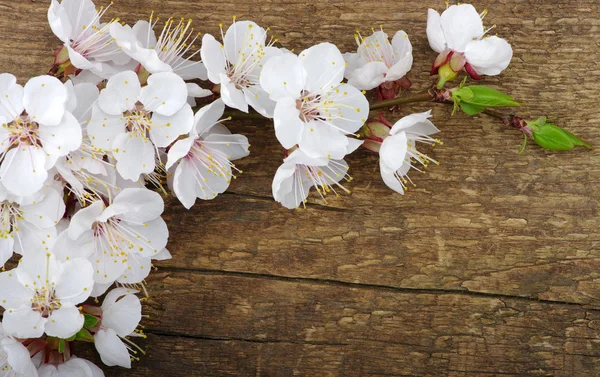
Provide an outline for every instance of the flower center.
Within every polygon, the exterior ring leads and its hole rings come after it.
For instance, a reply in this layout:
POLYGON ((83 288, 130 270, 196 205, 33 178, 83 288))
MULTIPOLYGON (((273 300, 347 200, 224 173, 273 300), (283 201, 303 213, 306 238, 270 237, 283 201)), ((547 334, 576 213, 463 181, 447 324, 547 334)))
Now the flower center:
POLYGON ((0 144, 7 145, 7 150, 14 145, 26 145, 41 146, 41 140, 39 136, 39 125, 25 113, 22 115, 18 116, 11 122, 7 124, 3 124, 2 127, 6 129, 9 133, 8 138, 0 141, 0 144))
POLYGON ((14 238, 13 231, 19 231, 15 221, 23 219, 22 214, 17 205, 13 203, 7 201, 3 201, 0 205, 0 217, 1 221, 0 226, 0 237, 5 239, 9 238, 14 238))
POLYGON ((99 11, 97 10, 95 16, 86 24, 82 24, 81 17, 85 2, 81 0, 78 18, 75 23, 75 33, 71 40, 71 47, 86 58, 93 58, 100 61, 109 60, 115 53, 119 52, 119 48, 110 34, 110 27, 113 22, 119 22, 119 19, 113 19, 104 25, 100 25, 100 20, 113 3, 111 2, 108 7, 101 6, 99 11))
POLYGON ((139 102, 137 102, 135 110, 125 112, 124 116, 126 119, 126 129, 137 137, 138 136, 145 138, 147 138, 149 130, 151 129, 152 122, 151 118, 151 114, 149 111, 145 110, 143 105, 139 102))
MULTIPOLYGON (((149 46, 150 49, 154 49, 157 53, 160 60, 172 67, 174 71, 188 68, 201 62, 197 61, 189 60, 200 53, 200 49, 194 44, 201 34, 195 31, 191 27, 192 19, 186 20, 182 17, 175 27, 173 18, 169 18, 165 23, 160 35, 155 46, 149 46)), ((151 26, 147 33, 151 33, 160 18, 155 16, 153 11, 149 22, 151 26)), ((150 40, 150 35, 148 35, 146 40, 150 40)))

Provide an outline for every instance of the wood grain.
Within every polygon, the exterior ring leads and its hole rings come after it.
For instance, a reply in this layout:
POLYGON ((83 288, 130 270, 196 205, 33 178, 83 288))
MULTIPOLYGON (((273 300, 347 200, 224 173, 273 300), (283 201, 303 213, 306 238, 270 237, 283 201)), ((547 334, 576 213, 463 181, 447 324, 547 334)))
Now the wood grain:
MULTIPOLYGON (((328 198, 328 204, 313 196, 305 210, 287 211, 271 200, 271 180, 284 155, 268 122, 230 122, 227 126, 250 137, 252 154, 237 165, 244 171, 225 194, 210 202, 200 202, 189 212, 171 198, 166 202, 173 260, 157 264, 160 270, 149 278, 147 357, 142 357, 131 372, 107 368, 107 375, 237 376, 589 376, 600 375, 600 271, 600 223, 598 216, 600 157, 597 151, 545 152, 531 145, 519 155, 520 135, 487 117, 448 116, 450 110, 435 104, 403 107, 391 120, 412 112, 433 108, 434 122, 441 128, 444 145, 430 152, 442 164, 423 175, 412 175, 418 186, 401 197, 387 189, 378 175, 377 157, 364 151, 350 157, 352 195, 328 198)), ((485 24, 497 24, 496 32, 510 41, 515 52, 511 67, 499 77, 484 80, 508 92, 524 104, 517 112, 524 117, 546 116, 595 145, 600 145, 598 123, 600 119, 599 90, 600 2, 593 0, 491 0, 473 2, 478 9, 488 8, 485 24)), ((220 21, 227 25, 232 15, 270 26, 282 45, 299 50, 321 41, 333 41, 345 52, 354 49, 353 32, 382 24, 388 34, 403 28, 410 36, 416 61, 409 76, 416 92, 432 83, 428 73, 434 55, 425 38, 426 8, 444 9, 443 1, 229 0, 216 2, 183 0, 118 0, 110 12, 128 22, 147 17, 152 8, 161 16, 193 17, 200 31, 217 34, 220 21)), ((16 74, 21 81, 48 71, 57 42, 46 22, 47 1, 0 0, 0 26, 4 43, 0 44, 1 70, 16 74)))

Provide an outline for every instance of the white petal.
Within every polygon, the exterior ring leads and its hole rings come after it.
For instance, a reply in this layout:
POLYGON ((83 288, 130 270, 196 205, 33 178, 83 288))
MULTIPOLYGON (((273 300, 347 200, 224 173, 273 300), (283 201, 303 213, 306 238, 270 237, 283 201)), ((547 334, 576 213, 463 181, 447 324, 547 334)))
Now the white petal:
MULTIPOLYGON (((337 87, 323 94, 322 102, 318 108, 322 116, 326 117, 326 121, 331 124, 349 134, 353 133, 359 130, 365 122, 368 117, 369 111, 369 104, 364 94, 356 88, 348 84, 342 84, 337 87)), ((334 157, 340 160, 344 156, 334 157)))
POLYGON ((284 163, 291 163, 296 165, 319 166, 324 166, 329 163, 329 159, 326 157, 312 157, 308 155, 300 149, 295 149, 289 156, 284 159, 284 163))
POLYGON ((260 85, 269 95, 272 100, 277 101, 282 98, 286 97, 299 98, 302 90, 304 89, 307 78, 307 72, 299 58, 295 55, 291 54, 285 54, 269 59, 264 65, 262 73, 260 77, 260 85))
POLYGON ((79 148, 82 142, 82 130, 76 118, 70 112, 65 112, 62 121, 56 126, 46 126, 40 125, 38 131, 42 140, 44 140, 43 147, 44 150, 47 154, 57 156, 65 156, 69 153, 79 148))
POLYGON ((23 305, 31 305, 30 301, 34 295, 33 291, 27 288, 19 281, 15 272, 10 271, 0 273, 0 306, 6 309, 14 308, 18 308, 23 305))
POLYGON ((212 95, 213 94, 211 90, 206 89, 202 88, 197 84, 193 83, 186 83, 187 88, 188 92, 188 97, 201 98, 207 97, 212 95))
MULTIPOLYGON (((54 310, 48 318, 45 327, 45 331, 48 336, 53 336, 64 339, 68 338, 74 335, 82 329, 84 324, 84 317, 80 312, 77 307, 64 305, 57 310, 54 310)), ((90 291, 91 293, 91 286, 90 291)))
POLYGON ((195 141, 195 139, 189 137, 184 139, 178 140, 174 145, 169 148, 168 156, 168 160, 166 165, 166 169, 170 169, 173 165, 188 154, 195 141))
POLYGON ((15 372, 19 373, 24 377, 32 377, 37 376, 37 372, 34 365, 33 365, 29 351, 23 344, 16 340, 11 338, 6 338, 2 340, 2 347, 8 360, 8 364, 15 372))
POLYGON ((162 213, 164 209, 164 202, 161 196, 156 192, 143 188, 126 188, 115 197, 112 203, 98 218, 99 221, 107 221, 109 217, 117 216, 124 221, 128 221, 139 224, 158 218, 162 213))
POLYGON ((98 101, 98 104, 101 110, 110 115, 122 115, 123 112, 134 109, 141 92, 141 86, 137 74, 132 71, 126 71, 114 75, 108 82, 105 89, 101 91, 98 101))
POLYGON ((141 319, 141 313, 142 307, 139 299, 134 293, 128 293, 129 289, 122 288, 115 289, 108 293, 102 305, 102 326, 113 329, 117 335, 124 337, 132 334, 137 327, 141 319))
POLYGON ((493 36, 476 41, 473 41, 467 44, 465 51, 465 57, 478 74, 490 75, 491 76, 500 74, 503 70, 507 68, 512 58, 513 53, 510 44, 505 40, 496 36, 493 36))
POLYGON ((173 68, 173 72, 185 80, 208 80, 207 71, 203 63, 204 62, 187 59, 180 58, 176 58, 173 62, 170 63, 173 68))
POLYGON ((52 188, 43 189, 44 197, 40 200, 31 205, 21 207, 21 213, 25 220, 37 227, 45 229, 55 226, 63 216, 65 211, 65 205, 61 193, 52 188))
POLYGON ((140 99, 146 110, 153 111, 165 116, 172 116, 182 108, 187 102, 187 87, 182 78, 171 72, 152 74, 148 79, 148 85, 142 88, 140 99))
POLYGON ((300 118, 300 112, 297 108, 296 99, 289 97, 284 97, 278 100, 274 111, 274 125, 276 137, 284 148, 288 149, 299 143, 302 137, 306 125, 300 118))
POLYGON ((138 39, 134 30, 128 25, 122 25, 118 22, 113 22, 110 27, 110 33, 116 40, 117 45, 129 56, 142 64, 147 71, 151 73, 168 72, 172 72, 171 66, 161 61, 157 53, 154 49, 150 49, 143 46, 138 39))
MULTIPOLYGON (((0 238, 0 268, 3 268, 7 261, 12 257, 14 248, 14 238, 9 235, 5 237, 0 238)), ((1 295, 0 298, 1 300, 1 295)))
POLYGON ((173 179, 173 192, 186 209, 190 209, 194 204, 197 197, 196 192, 197 181, 194 172, 192 163, 184 160, 176 167, 173 179))
POLYGON ((79 122, 83 122, 91 119, 92 109, 93 105, 98 99, 99 95, 99 91, 97 86, 89 83, 82 83, 74 86, 73 89, 74 95, 77 99, 77 105, 74 109, 70 110, 75 117, 79 122))
POLYGON ((442 13, 440 20, 441 25, 448 48, 454 51, 460 52, 464 52, 467 44, 475 39, 480 39, 484 34, 483 23, 478 13, 471 4, 461 4, 451 6, 442 13))
POLYGON ((0 117, 4 118, 6 122, 14 119, 22 113, 24 109, 23 98, 24 100, 24 89, 21 85, 17 84, 16 78, 13 74, 4 73, 0 75, 0 117))
POLYGON ((388 67, 382 62, 370 62, 359 68, 354 70, 347 80, 349 84, 361 90, 370 90, 375 88, 384 82, 386 75, 388 71, 388 67))
POLYGON ((252 108, 260 114, 268 118, 272 118, 276 104, 269 96, 259 85, 255 85, 249 87, 244 90, 246 101, 252 108))
POLYGON ((93 267, 87 259, 77 258, 61 263, 61 274, 60 279, 56 285, 55 290, 56 297, 61 300, 61 304, 71 304, 76 305, 85 301, 89 296, 92 290, 94 284, 93 277, 93 267))
POLYGON ((165 247, 163 250, 156 254, 150 259, 154 260, 158 260, 161 261, 173 259, 171 253, 165 247))
POLYGON ((50 6, 48 10, 48 20, 51 28, 54 34, 63 42, 68 42, 72 33, 72 26, 69 21, 68 16, 64 9, 63 5, 58 3, 56 0, 52 0, 50 6))
POLYGON ((121 114, 115 115, 111 115, 103 111, 98 105, 94 105, 93 107, 91 120, 86 127, 93 146, 106 151, 112 150, 113 144, 116 137, 121 134, 125 133, 126 118, 121 114))
POLYGON ((349 145, 348 143, 346 154, 350 154, 357 150, 359 147, 363 145, 364 141, 365 140, 354 139, 352 138, 348 138, 349 145))
POLYGON ((130 253, 126 265, 126 269, 121 277, 117 279, 117 282, 124 284, 135 284, 140 282, 144 280, 149 274, 151 270, 151 259, 146 257, 141 256, 137 254, 130 253))
POLYGON ((137 181, 141 174, 148 174, 154 171, 155 165, 155 152, 154 147, 149 139, 141 135, 130 133, 125 133, 117 136, 113 145, 115 150, 114 155, 117 161, 117 169, 120 175, 125 179, 133 181, 137 181))
POLYGON ((308 155, 312 157, 326 157, 336 159, 342 159, 346 154, 348 143, 348 138, 341 133, 335 128, 328 124, 321 121, 314 121, 307 124, 305 127, 301 142, 299 143, 299 147, 308 155))
POLYGON ((95 283, 94 288, 91 293, 90 296, 96 298, 101 296, 105 294, 108 289, 113 285, 113 281, 109 283, 103 284, 95 283))
POLYGON ((395 171, 387 168, 384 164, 380 163, 380 172, 383 180, 386 185, 391 189, 401 194, 404 194, 404 189, 402 185, 395 175, 395 171))
POLYGON ((43 318, 40 312, 34 311, 30 303, 17 308, 9 309, 4 312, 2 323, 5 331, 8 334, 16 337, 25 339, 30 338, 40 338, 44 333, 44 327, 48 319, 43 318))
POLYGON ((338 48, 334 45, 330 43, 321 43, 305 50, 298 55, 307 73, 306 88, 309 92, 316 92, 337 86, 344 79, 345 63, 344 59, 338 48))
POLYGON ((22 258, 18 266, 14 271, 16 274, 19 281, 26 287, 43 286, 47 284, 53 284, 57 283, 60 277, 60 267, 54 255, 49 253, 48 254, 40 253, 31 253, 22 258))
POLYGON ((38 252, 47 252, 56 239, 56 229, 54 226, 43 229, 37 227, 23 220, 18 220, 13 235, 16 241, 14 245, 14 251, 23 255, 27 255, 38 252))
POLYGON ((413 61, 412 50, 412 46, 406 33, 402 31, 397 32, 392 41, 392 46, 393 46, 395 62, 390 69, 386 77, 386 81, 393 81, 401 79, 403 77, 411 70, 413 61))
POLYGON ((203 135, 203 133, 209 130, 213 126, 218 123, 221 118, 222 118, 225 107, 224 103, 220 98, 210 104, 203 107, 195 114, 194 123, 194 128, 197 135, 203 135))
POLYGON ((220 75, 226 73, 226 64, 224 52, 224 46, 220 43, 210 34, 205 34, 202 39, 202 44, 200 52, 202 60, 206 68, 209 80, 216 84, 220 84, 220 75))
POLYGON ((367 62, 360 54, 356 53, 344 53, 343 56, 346 63, 345 77, 349 79, 354 71, 359 68, 365 65, 367 62))
POLYGON ((80 210, 75 213, 71 220, 68 230, 68 234, 71 239, 74 240, 78 238, 85 232, 91 230, 93 223, 97 221, 97 218, 101 215, 104 210, 105 206, 102 201, 95 201, 95 202, 80 210))
POLYGON ((40 124, 51 126, 58 125, 62 120, 65 110, 68 94, 66 89, 58 79, 50 76, 39 76, 30 79, 24 88, 23 104, 31 119, 40 124))
POLYGON ((153 220, 147 221, 143 226, 124 223, 123 227, 127 229, 130 236, 131 247, 132 246, 131 252, 139 253, 141 255, 149 258, 159 253, 167 244, 169 233, 165 221, 159 217, 153 220))
POLYGON ((48 175, 45 169, 46 154, 41 147, 35 146, 20 146, 7 152, 0 168, 0 180, 7 190, 15 195, 24 196, 30 195, 41 189, 48 175))
POLYGON ((303 192, 296 192, 293 190, 295 185, 295 177, 296 165, 292 163, 283 163, 278 169, 275 174, 272 185, 272 191, 274 199, 290 210, 298 207, 302 201, 306 199, 308 195, 308 189, 303 192))
POLYGON ((264 46, 266 35, 266 31, 255 23, 251 21, 238 21, 240 22, 235 22, 227 29, 224 39, 224 45, 227 58, 232 64, 237 64, 240 59, 251 57, 254 54, 258 54, 258 46, 264 46))
POLYGON ((439 129, 436 128, 431 121, 427 119, 431 117, 431 110, 420 113, 411 114, 402 118, 395 123, 389 133, 393 135, 401 131, 414 134, 429 135, 439 132, 439 129))
POLYGON ((139 20, 132 28, 132 30, 137 40, 143 48, 153 48, 157 43, 157 39, 154 31, 152 27, 148 21, 143 20, 139 20))
POLYGON ((233 135, 229 134, 225 135, 221 134, 212 134, 205 137, 204 144, 209 146, 213 149, 218 150, 225 154, 230 161, 236 160, 245 157, 249 155, 249 143, 247 137, 239 134, 233 135))
POLYGON ((131 361, 128 350, 124 343, 121 341, 113 330, 109 328, 110 329, 100 329, 94 336, 94 343, 103 363, 108 366, 120 366, 126 368, 131 368, 131 361))
POLYGON ((158 147, 163 148, 168 146, 174 142, 181 135, 189 133, 193 126, 194 122, 194 114, 192 108, 186 103, 179 111, 171 116, 164 116, 157 113, 154 113, 152 117, 152 125, 150 131, 150 136, 154 144, 158 147))
POLYGON ((432 9, 428 9, 427 28, 426 30, 429 43, 431 48, 436 52, 440 53, 446 49, 446 41, 442 30, 441 23, 441 17, 439 13, 432 9))
POLYGON ((101 242, 96 240, 96 245, 95 252, 88 258, 94 267, 94 281, 98 284, 111 284, 124 273, 127 267, 126 257, 120 256, 113 259, 108 252, 104 253, 106 246, 106 240, 101 242))
POLYGON ((399 132, 399 133, 389 136, 383 140, 379 153, 380 157, 380 163, 386 170, 397 171, 404 162, 407 155, 408 141, 406 134, 403 132, 399 132))
POLYGON ((228 106, 239 110, 248 113, 248 106, 244 92, 236 87, 227 76, 221 73, 221 97, 224 103, 228 106))

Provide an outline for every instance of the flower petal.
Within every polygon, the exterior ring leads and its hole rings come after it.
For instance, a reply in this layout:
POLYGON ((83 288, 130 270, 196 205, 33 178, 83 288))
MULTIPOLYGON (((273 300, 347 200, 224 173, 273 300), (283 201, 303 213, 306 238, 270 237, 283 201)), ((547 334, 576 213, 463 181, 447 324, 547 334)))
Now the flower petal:
POLYGON ((272 118, 273 116, 276 103, 270 99, 269 95, 258 85, 254 85, 244 89, 246 101, 252 108, 260 114, 268 118, 272 118))
POLYGON ((122 276, 117 279, 117 282, 124 284, 135 284, 140 282, 144 280, 149 274, 151 270, 151 259, 134 253, 130 253, 127 260, 126 268, 122 276))
POLYGON ((184 139, 179 140, 169 148, 168 155, 168 160, 166 165, 166 169, 170 169, 173 165, 188 154, 194 143, 196 139, 188 137, 184 139))
POLYGON ((34 295, 33 291, 25 287, 19 280, 15 272, 10 271, 0 273, 0 306, 6 309, 14 308, 18 308, 23 305, 31 305, 31 301, 34 295))
MULTIPOLYGON (((369 111, 369 105, 368 101, 363 93, 353 86, 348 84, 342 84, 337 87, 324 93, 321 102, 318 107, 321 116, 325 117, 327 122, 345 133, 350 134, 359 130, 365 122, 368 117, 369 111)), ((341 156, 337 159, 340 159, 344 156, 341 156)))
POLYGON ((248 112, 248 103, 246 102, 246 98, 243 91, 237 88, 231 81, 228 77, 221 73, 221 97, 224 103, 228 106, 239 110, 243 112, 248 112))
MULTIPOLYGON (((70 338, 82 329, 84 324, 84 317, 80 312, 77 307, 68 305, 62 305, 58 310, 54 310, 49 316, 45 326, 45 331, 48 336, 54 336, 63 339, 70 338)), ((91 293, 91 286, 90 291, 91 293)))
POLYGON ((37 372, 33 363, 28 349, 20 342, 11 338, 6 338, 2 340, 2 347, 8 360, 8 365, 16 372, 22 376, 35 377, 37 376, 37 372))
POLYGON ((44 140, 43 147, 44 150, 47 154, 55 156, 65 156, 80 147, 82 142, 82 130, 76 118, 70 112, 65 112, 62 121, 57 125, 52 127, 41 125, 39 127, 38 133, 42 140, 44 140))
POLYGON ((306 125, 300 118, 300 110, 297 109, 296 100, 290 97, 283 97, 277 103, 274 112, 274 125, 276 137, 284 148, 289 149, 300 142, 306 125))
POLYGON ((89 261, 81 258, 76 258, 60 264, 61 272, 60 278, 55 287, 55 294, 62 304, 69 304, 76 305, 85 301, 89 296, 92 290, 94 284, 93 277, 93 268, 89 261))
POLYGON ((5 310, 3 317, 2 324, 6 333, 13 336, 24 339, 31 338, 40 338, 44 333, 44 327, 47 322, 47 319, 42 317, 41 313, 33 310, 30 303, 21 307, 5 310))
POLYGON ((464 52, 467 44, 475 39, 480 39, 484 34, 483 24, 479 14, 471 4, 462 4, 451 6, 443 12, 440 18, 441 25, 448 48, 457 52, 464 52))
POLYGON ((353 71, 353 72, 348 78, 348 83, 357 88, 363 90, 370 90, 375 88, 385 81, 385 78, 389 68, 382 62, 376 61, 366 63, 365 65, 353 71))
POLYGON ((379 152, 380 158, 380 164, 388 170, 397 171, 404 162, 407 156, 408 146, 408 138, 404 132, 399 132, 384 139, 379 152))
POLYGON ((135 182, 139 180, 141 174, 148 174, 154 171, 155 167, 155 152, 154 147, 149 139, 136 133, 125 133, 117 136, 113 144, 115 151, 114 156, 117 161, 116 167, 120 175, 124 178, 135 182))
POLYGON ((307 78, 307 73, 300 59, 295 55, 291 53, 286 53, 279 56, 276 56, 268 60, 264 65, 262 73, 260 77, 260 85, 269 95, 272 100, 277 101, 282 98, 286 97, 299 98, 302 90, 304 89, 307 78))
POLYGON ((66 103, 68 96, 67 90, 57 78, 45 75, 32 78, 27 83, 24 88, 23 104, 31 119, 40 124, 48 126, 54 126, 59 124, 63 118, 65 111, 66 103))
POLYGON ((496 36, 493 36, 476 41, 473 41, 467 44, 465 51, 465 57, 467 61, 475 70, 478 74, 482 74, 492 76, 500 74, 503 70, 507 68, 512 58, 513 52, 509 43, 505 40, 496 36))
MULTIPOLYGON (((118 22, 113 22, 110 27, 110 32, 119 47, 134 60, 139 62, 149 73, 172 72, 171 66, 162 61, 155 50, 144 47, 136 35, 139 31, 138 30, 134 31, 129 25, 122 25, 118 22)), ((148 22, 146 21, 137 21, 140 22, 148 22)))
POLYGON ((306 89, 310 92, 316 92, 337 86, 344 79, 345 63, 344 59, 338 48, 334 45, 330 43, 321 43, 305 50, 299 54, 299 58, 307 74, 306 85, 306 89))
POLYGON ((430 46, 436 52, 440 53, 446 49, 446 40, 441 25, 441 18, 440 14, 436 11, 432 9, 428 9, 427 27, 426 30, 427 35, 430 46))
POLYGON ((21 206, 21 212, 24 219, 36 227, 44 229, 55 226, 63 216, 65 211, 65 205, 63 199, 62 194, 57 191, 53 188, 47 188, 43 190, 44 196, 41 200, 37 201, 30 205, 25 206, 21 206))
POLYGON ((259 55, 261 46, 263 48, 266 37, 266 31, 255 23, 251 21, 239 21, 233 23, 228 29, 225 34, 224 41, 224 46, 227 58, 232 64, 237 64, 242 59, 254 59, 254 56, 259 55))
POLYGON ((171 144, 181 135, 187 134, 192 129, 194 122, 194 114, 190 105, 186 103, 179 111, 171 116, 164 116, 155 112, 152 117, 152 125, 150 131, 150 136, 153 142, 157 147, 162 148, 169 146, 171 144))
POLYGON ((108 293, 102 305, 102 326, 114 330, 117 335, 124 337, 133 333, 137 327, 141 319, 141 313, 142 309, 140 301, 133 291, 123 288, 117 288, 108 293))
POLYGON ((84 208, 83 208, 76 212, 74 216, 73 216, 69 225, 68 232, 69 237, 73 240, 77 239, 85 232, 91 230, 93 223, 97 221, 97 218, 101 215, 104 210, 105 206, 102 201, 98 200, 84 208))
POLYGON ((202 44, 200 52, 202 60, 206 68, 209 80, 216 84, 220 84, 220 74, 226 74, 226 60, 224 52, 224 46, 220 43, 210 34, 205 34, 202 39, 202 44))
POLYGON ((24 88, 18 84, 15 75, 4 73, 0 75, 0 117, 4 118, 6 122, 14 120, 17 116, 21 115, 24 109, 23 98, 24 100, 24 88))
POLYGON ((285 207, 289 209, 297 208, 308 196, 308 189, 303 192, 298 192, 294 190, 295 184, 295 180, 296 164, 292 163, 283 163, 277 170, 274 177, 272 185, 272 191, 274 200, 280 203, 285 207))
POLYGON ((96 148, 106 151, 111 151, 113 147, 114 141, 117 136, 125 133, 126 118, 121 114, 115 115, 111 115, 103 111, 98 105, 94 105, 92 111, 92 116, 91 121, 87 124, 87 129, 92 145, 96 148))
POLYGON ((305 126, 302 138, 298 146, 308 155, 312 157, 324 157, 336 159, 341 159, 345 156, 349 142, 347 137, 343 135, 340 131, 329 124, 322 121, 312 121, 305 126))
POLYGON ((402 118, 395 123, 388 134, 393 135, 402 131, 413 134, 429 135, 434 134, 440 132, 433 124, 432 122, 427 119, 431 117, 431 110, 424 112, 411 114, 402 118))
POLYGON ((123 343, 112 329, 108 328, 109 329, 100 329, 94 336, 94 344, 98 352, 103 363, 108 366, 120 366, 126 368, 131 368, 131 361, 128 350, 124 343, 123 343))
POLYGON ((234 135, 228 134, 211 134, 204 138, 203 144, 210 146, 213 149, 218 150, 227 156, 227 159, 231 161, 245 157, 249 155, 249 143, 247 137, 239 134, 234 135))
POLYGON ((22 146, 12 149, 7 152, 0 168, 0 180, 7 190, 15 195, 22 196, 27 196, 33 194, 41 189, 48 175, 47 171, 45 170, 46 154, 40 146, 22 146))
POLYGON ((144 106, 146 110, 155 112, 165 116, 172 116, 182 108, 187 102, 187 87, 182 78, 175 74, 170 72, 152 74, 148 79, 148 85, 141 89, 140 101, 144 106))
POLYGON ((141 92, 141 86, 137 74, 132 71, 126 71, 117 74, 109 79, 105 89, 101 91, 98 101, 98 104, 101 110, 110 115, 122 115, 123 112, 134 109, 141 92))

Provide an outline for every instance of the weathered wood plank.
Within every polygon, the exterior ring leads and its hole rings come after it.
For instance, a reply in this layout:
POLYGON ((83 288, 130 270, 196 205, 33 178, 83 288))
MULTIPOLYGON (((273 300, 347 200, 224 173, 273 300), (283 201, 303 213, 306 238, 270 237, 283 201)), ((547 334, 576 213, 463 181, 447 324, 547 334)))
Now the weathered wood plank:
POLYGON ((387 289, 350 287, 343 285, 185 272, 158 272, 149 280, 148 289, 154 293, 146 303, 144 311, 151 316, 145 323, 146 331, 151 334, 146 344, 151 355, 137 365, 132 374, 118 373, 114 375, 143 375, 158 370, 170 370, 173 376, 186 375, 200 376, 239 375, 289 376, 295 375, 344 376, 499 376, 588 376, 600 373, 600 311, 585 309, 577 305, 565 305, 504 297, 481 297, 465 294, 413 293, 387 289), (185 334, 187 338, 164 337, 168 334, 185 334))

